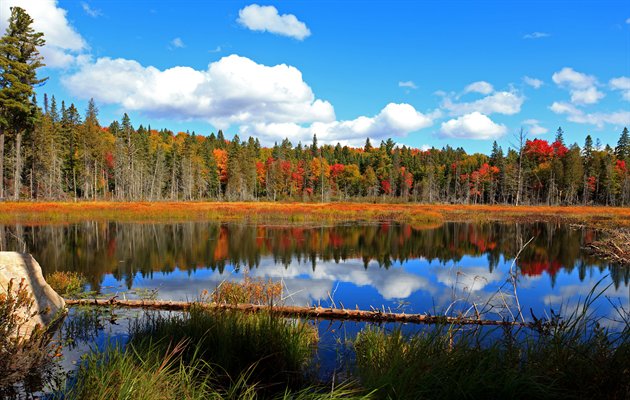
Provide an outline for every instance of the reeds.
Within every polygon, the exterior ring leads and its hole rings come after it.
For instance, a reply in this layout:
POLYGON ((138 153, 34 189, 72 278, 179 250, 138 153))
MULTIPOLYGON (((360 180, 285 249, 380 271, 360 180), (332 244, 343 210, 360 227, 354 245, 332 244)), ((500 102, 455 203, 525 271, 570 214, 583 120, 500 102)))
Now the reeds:
POLYGON ((363 392, 347 384, 332 390, 306 378, 318 335, 313 327, 302 322, 282 319, 260 314, 245 314, 229 312, 212 312, 199 308, 192 308, 189 314, 147 317, 132 326, 130 341, 126 348, 111 345, 103 351, 96 351, 89 353, 76 374, 76 380, 56 396, 65 399, 226 399, 246 399, 267 398, 290 399, 343 399, 368 398, 363 392))
POLYGON ((498 399, 515 398, 592 399, 596 398, 623 399, 630 398, 630 321, 628 311, 619 309, 622 327, 620 331, 610 331, 601 326, 602 320, 593 316, 590 311, 594 302, 604 291, 595 292, 595 288, 587 298, 572 311, 561 317, 555 314, 548 320, 537 320, 533 329, 507 327, 465 330, 452 325, 446 325, 428 328, 416 334, 406 335, 398 328, 389 333, 380 328, 369 328, 359 333, 354 344, 356 355, 356 373, 364 388, 377 390, 377 398, 418 399, 498 399))
POLYGON ((202 301, 209 300, 215 303, 237 304, 241 303, 269 305, 281 303, 283 288, 282 282, 273 282, 271 279, 265 280, 261 278, 255 279, 246 276, 242 282, 222 281, 211 294, 202 293, 202 301))
POLYGON ((46 282, 60 295, 64 297, 73 297, 77 296, 83 292, 85 287, 86 281, 85 277, 81 274, 77 272, 61 271, 57 271, 46 276, 46 282))

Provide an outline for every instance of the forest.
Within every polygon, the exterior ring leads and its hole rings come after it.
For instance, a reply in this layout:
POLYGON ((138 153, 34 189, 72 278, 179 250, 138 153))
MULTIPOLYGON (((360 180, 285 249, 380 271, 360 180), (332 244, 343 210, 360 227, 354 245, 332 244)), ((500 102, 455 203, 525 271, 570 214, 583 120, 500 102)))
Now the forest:
POLYGON ((31 28, 32 18, 22 9, 14 6, 7 31, 0 40, 0 200, 54 200, 183 201, 198 200, 249 201, 253 200, 322 202, 352 200, 470 204, 625 205, 630 204, 630 135, 625 127, 614 148, 586 136, 583 146, 565 143, 562 128, 558 128, 553 142, 538 138, 530 139, 522 129, 512 137, 512 145, 504 151, 495 141, 489 154, 467 154, 464 149, 447 146, 441 149, 422 150, 398 145, 391 138, 376 144, 367 139, 362 148, 317 143, 316 134, 311 143, 293 143, 287 138, 271 147, 263 147, 257 138, 226 137, 222 131, 205 135, 134 125, 127 114, 105 127, 99 122, 97 105, 91 99, 83 115, 74 104, 43 95, 43 105, 37 102, 35 88, 45 84, 46 78, 38 77, 38 69, 45 65, 39 50, 45 43, 43 34, 31 28))
POLYGON ((589 134, 582 146, 565 144, 562 128, 558 128, 553 142, 539 138, 529 139, 523 130, 514 137, 514 146, 504 151, 495 141, 489 154, 467 154, 464 149, 447 146, 441 149, 422 150, 396 145, 392 138, 374 145, 367 139, 363 148, 334 145, 319 145, 314 135, 312 143, 295 145, 288 139, 265 148, 255 137, 226 139, 222 131, 206 135, 140 126, 134 127, 127 114, 107 126, 100 126, 97 106, 91 100, 83 117, 75 106, 44 95, 43 107, 34 105, 32 127, 17 133, 8 128, 3 135, 0 167, 0 199, 91 200, 201 200, 336 201, 353 200, 475 204, 547 204, 551 205, 594 204, 622 206, 630 204, 630 135, 625 127, 615 147, 594 142, 589 134))

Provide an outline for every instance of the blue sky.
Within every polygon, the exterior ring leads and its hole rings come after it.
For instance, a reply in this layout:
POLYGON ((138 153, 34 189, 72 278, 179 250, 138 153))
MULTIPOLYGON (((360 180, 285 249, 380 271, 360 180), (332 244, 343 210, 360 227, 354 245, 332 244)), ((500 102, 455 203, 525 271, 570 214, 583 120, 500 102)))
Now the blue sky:
POLYGON ((20 4, 35 18, 35 27, 45 33, 49 43, 42 51, 48 65, 41 73, 51 79, 37 91, 84 107, 91 96, 100 108, 100 124, 107 125, 128 111, 133 123, 206 134, 221 128, 231 137, 235 133, 258 136, 267 145, 288 136, 293 142, 307 141, 316 133, 321 141, 355 145, 363 143, 367 135, 377 143, 390 135, 398 143, 419 147, 463 146, 467 151, 489 152, 493 139, 507 148, 521 126, 530 136, 552 140, 558 125, 564 129, 566 142, 582 144, 587 133, 614 146, 623 127, 630 124, 630 2, 624 1, 431 1, 292 1, 272 2, 218 1, 105 1, 3 0, 0 9, 3 31, 9 5, 20 4))

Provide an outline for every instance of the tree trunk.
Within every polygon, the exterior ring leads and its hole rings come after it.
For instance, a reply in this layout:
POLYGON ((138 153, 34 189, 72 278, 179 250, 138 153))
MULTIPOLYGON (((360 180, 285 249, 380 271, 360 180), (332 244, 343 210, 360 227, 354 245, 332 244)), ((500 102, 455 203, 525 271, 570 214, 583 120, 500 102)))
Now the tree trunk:
POLYGON ((4 199, 4 147, 5 135, 4 130, 0 130, 0 199, 4 199))
POLYGON ((22 131, 17 132, 16 139, 15 158, 14 181, 14 192, 13 194, 14 200, 19 200, 19 198, 21 187, 21 176, 22 166, 21 153, 22 131))

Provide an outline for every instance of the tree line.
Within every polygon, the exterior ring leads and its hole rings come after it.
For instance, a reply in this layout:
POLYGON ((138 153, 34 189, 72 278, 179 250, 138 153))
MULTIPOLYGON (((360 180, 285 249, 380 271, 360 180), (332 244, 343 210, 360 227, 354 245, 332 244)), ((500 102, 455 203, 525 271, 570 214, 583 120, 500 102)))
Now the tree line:
POLYGON ((628 129, 624 128, 615 147, 594 142, 589 134, 582 146, 565 144, 563 130, 558 128, 553 142, 538 138, 530 140, 522 130, 515 136, 513 145, 505 152, 495 141, 489 154, 468 154, 461 148, 447 147, 425 151, 405 146, 398 147, 391 138, 373 146, 369 139, 359 148, 337 145, 320 145, 315 135, 311 143, 294 145, 289 139, 264 148, 254 136, 243 140, 237 135, 228 140, 221 131, 206 136, 133 125, 127 115, 105 127, 100 125, 97 106, 91 99, 83 115, 75 106, 45 95, 41 107, 35 97, 34 87, 45 82, 35 74, 43 64, 38 49, 45 43, 42 35, 31 28, 32 19, 20 7, 13 7, 7 31, 0 41, 0 199, 104 200, 272 200, 326 201, 360 199, 374 201, 442 202, 472 204, 599 204, 624 206, 630 204, 630 140, 628 129))

